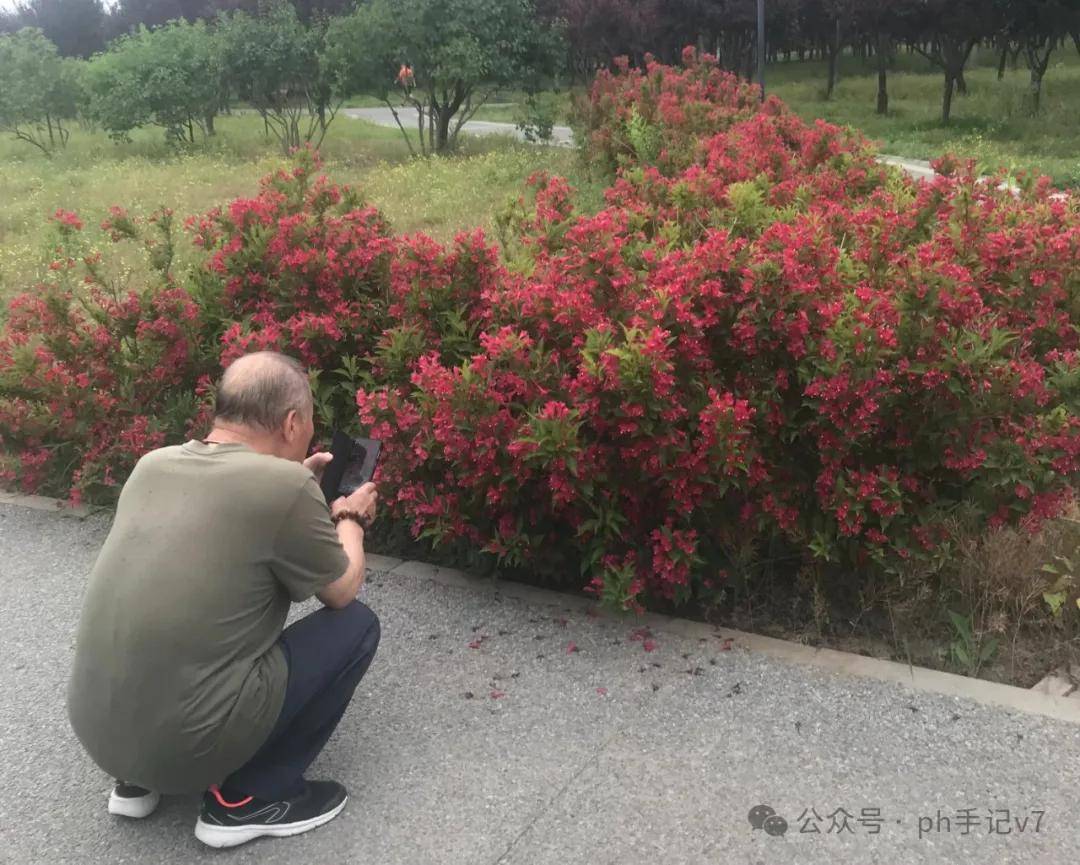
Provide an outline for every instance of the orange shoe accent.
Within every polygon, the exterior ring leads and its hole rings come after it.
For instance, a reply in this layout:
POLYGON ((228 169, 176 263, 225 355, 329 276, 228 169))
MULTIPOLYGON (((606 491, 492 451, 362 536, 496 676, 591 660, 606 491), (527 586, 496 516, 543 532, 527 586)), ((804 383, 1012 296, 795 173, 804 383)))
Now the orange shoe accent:
POLYGON ((209 790, 214 796, 219 804, 226 808, 235 808, 240 807, 252 801, 253 797, 249 795, 249 796, 238 802, 231 803, 224 800, 218 785, 211 785, 209 790))

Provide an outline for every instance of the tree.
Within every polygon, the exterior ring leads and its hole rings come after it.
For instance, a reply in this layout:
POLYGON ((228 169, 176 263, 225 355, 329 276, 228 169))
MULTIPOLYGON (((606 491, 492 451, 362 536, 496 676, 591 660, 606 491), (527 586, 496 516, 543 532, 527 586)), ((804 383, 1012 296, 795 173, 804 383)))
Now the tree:
POLYGON ((222 54, 219 37, 202 21, 193 24, 181 19, 153 30, 141 26, 135 33, 115 40, 108 51, 95 57, 88 66, 88 83, 91 95, 91 114, 113 137, 126 138, 132 129, 148 124, 161 126, 170 140, 194 142, 196 125, 207 135, 213 134, 213 120, 223 100, 222 54))
POLYGON ((25 28, 15 33, 0 36, 0 128, 49 155, 56 146, 65 146, 69 135, 62 122, 76 116, 79 100, 79 74, 78 61, 60 57, 55 46, 37 29, 25 28))
POLYGON ((901 24, 906 14, 910 16, 913 5, 922 0, 893 0, 889 3, 883 3, 878 0, 854 0, 853 9, 857 29, 861 32, 873 47, 878 75, 878 84, 876 102, 876 114, 887 115, 889 105, 887 81, 889 64, 892 56, 896 36, 902 32, 901 24))
POLYGON ((825 99, 831 99, 838 79, 839 58, 845 45, 852 40, 857 0, 802 0, 798 4, 798 33, 802 38, 820 46, 828 60, 825 99))
POLYGON ((607 67, 615 56, 626 55, 640 62, 647 51, 662 52, 656 41, 661 34, 661 22, 668 22, 671 16, 662 14, 658 4, 652 0, 541 0, 536 4, 539 18, 550 26, 561 26, 565 36, 569 67, 573 75, 588 79, 598 68, 607 67))
POLYGON ((1037 114, 1040 108, 1042 85, 1052 53, 1062 35, 1068 31, 1071 23, 1075 21, 1080 4, 1077 0, 998 0, 999 15, 1003 21, 1002 36, 1006 43, 1014 45, 1018 51, 1023 51, 1029 69, 1033 111, 1037 114))
POLYGON ((104 46, 106 12, 102 0, 24 0, 17 8, 17 16, 22 27, 37 27, 56 47, 62 56, 86 58, 104 46))
POLYGON ((983 0, 916 0, 901 12, 901 23, 913 47, 944 73, 944 83, 942 109, 942 123, 950 123, 953 94, 957 91, 966 92, 963 72, 974 46, 997 31, 997 11, 994 5, 983 0))
MULTIPOLYGON (((351 77, 348 73, 338 74, 326 55, 326 24, 318 23, 309 28, 302 23, 292 5, 279 0, 255 16, 242 11, 220 17, 219 26, 223 41, 225 75, 231 90, 257 110, 286 153, 304 143, 320 145, 344 98, 339 83, 351 77)), ((337 58, 343 63, 350 59, 339 52, 337 58)))
POLYGON ((136 31, 141 26, 156 28, 170 21, 182 19, 192 23, 199 19, 211 19, 216 12, 213 0, 119 0, 110 8, 106 31, 110 37, 136 31))
POLYGON ((415 151, 397 109, 411 107, 416 113, 421 153, 443 153, 455 146, 461 127, 499 86, 530 86, 540 75, 553 73, 565 48, 557 31, 539 21, 532 0, 370 0, 348 17, 333 21, 327 39, 332 68, 341 70, 340 88, 367 90, 382 99, 393 112, 411 150, 415 151))

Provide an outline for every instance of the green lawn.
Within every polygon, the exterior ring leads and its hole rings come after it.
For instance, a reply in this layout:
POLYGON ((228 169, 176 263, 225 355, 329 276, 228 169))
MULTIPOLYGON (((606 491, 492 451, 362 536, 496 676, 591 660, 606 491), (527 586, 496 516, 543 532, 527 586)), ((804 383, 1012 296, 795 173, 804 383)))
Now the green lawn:
MULTIPOLYGON (((59 207, 79 212, 91 242, 104 245, 105 239, 98 226, 110 205, 121 204, 135 214, 146 214, 162 205, 172 208, 179 218, 206 211, 214 205, 256 193, 258 179, 286 163, 274 141, 265 140, 261 120, 249 114, 220 118, 218 136, 185 152, 166 146, 160 129, 139 130, 131 143, 115 144, 102 134, 74 130, 67 148, 50 159, 19 142, 0 138, 0 300, 32 287, 47 260, 48 218, 59 207)), ((398 131, 343 117, 334 121, 323 147, 325 170, 336 181, 353 185, 384 211, 398 232, 424 231, 444 241, 458 230, 480 226, 490 229, 494 213, 512 195, 519 194, 525 177, 539 167, 565 175, 577 184, 587 186, 574 153, 554 148, 532 148, 501 140, 463 139, 461 155, 446 159, 411 160, 398 131)), ((182 267, 196 259, 195 252, 184 234, 178 252, 182 267)))
POLYGON ((1012 170, 1032 170, 1050 175, 1059 186, 1080 186, 1080 59, 1071 45, 1054 53, 1043 86, 1040 115, 1032 115, 1028 73, 1021 62, 1020 69, 1007 71, 1004 80, 997 80, 996 55, 985 49, 965 74, 969 87, 968 95, 954 97, 951 125, 945 126, 940 122, 943 76, 920 57, 900 56, 888 82, 890 105, 888 116, 876 116, 877 72, 853 57, 843 57, 839 83, 831 100, 825 101, 826 66, 823 62, 781 63, 766 69, 767 92, 776 94, 807 120, 820 117, 835 123, 854 126, 879 143, 883 153, 929 160, 949 151, 977 159, 985 172, 1004 166, 1012 170))

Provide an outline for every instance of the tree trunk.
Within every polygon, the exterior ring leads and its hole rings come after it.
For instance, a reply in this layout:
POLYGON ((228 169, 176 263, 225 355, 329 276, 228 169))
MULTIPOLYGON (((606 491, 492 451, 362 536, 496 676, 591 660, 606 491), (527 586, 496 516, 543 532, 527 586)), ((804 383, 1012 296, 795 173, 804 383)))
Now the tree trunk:
POLYGON ((999 81, 1004 79, 1005 72, 1008 54, 1008 44, 1003 42, 1001 47, 998 67, 997 72, 997 78, 999 81))
POLYGON ((957 74, 956 79, 956 92, 960 95, 967 95, 968 90, 966 81, 962 67, 957 74))
POLYGON ((204 117, 204 126, 207 136, 215 136, 215 125, 214 127, 215 115, 213 111, 207 111, 204 117))
POLYGON ((946 125, 950 124, 951 114, 951 110, 955 79, 950 73, 946 72, 942 108, 942 122, 946 125))
POLYGON ((877 46, 878 82, 876 114, 884 116, 888 113, 887 73, 888 53, 888 38, 884 32, 879 32, 877 46))
POLYGON ((839 17, 835 21, 834 35, 829 47, 828 83, 827 81, 826 99, 831 99, 834 91, 837 77, 837 68, 841 42, 841 23, 839 17))
POLYGON ((1033 105, 1033 110, 1035 114, 1039 113, 1041 101, 1041 92, 1042 82, 1049 64, 1049 60, 1056 40, 1050 39, 1044 40, 1031 40, 1025 47, 1030 73, 1030 83, 1033 105))
POLYGON ((449 149, 449 133, 450 123, 453 115, 450 106, 444 103, 437 115, 436 143, 435 147, 436 151, 441 154, 446 153, 449 149))

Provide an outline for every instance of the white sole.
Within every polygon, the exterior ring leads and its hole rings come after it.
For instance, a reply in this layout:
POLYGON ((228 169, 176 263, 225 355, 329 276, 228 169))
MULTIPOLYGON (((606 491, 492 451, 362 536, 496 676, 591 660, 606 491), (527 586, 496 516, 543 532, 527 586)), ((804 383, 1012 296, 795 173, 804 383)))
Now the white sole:
POLYGON ((261 837, 287 837, 297 835, 318 827, 330 821, 342 811, 348 800, 347 795, 340 804, 330 811, 308 820, 279 825, 237 826, 233 827, 217 825, 205 822, 200 817, 196 823, 195 836, 206 845, 216 848, 224 848, 238 846, 261 837))
POLYGON ((152 792, 147 795, 135 798, 120 797, 113 791, 110 795, 108 803, 108 813, 136 819, 143 819, 153 813, 157 807, 161 798, 159 793, 152 792))

